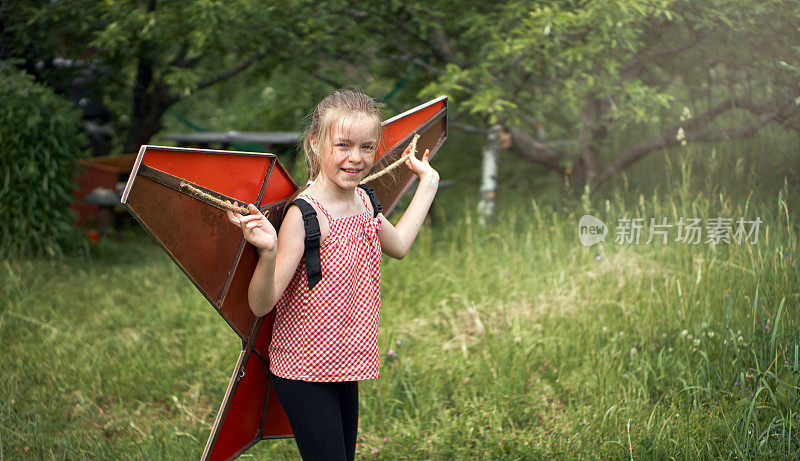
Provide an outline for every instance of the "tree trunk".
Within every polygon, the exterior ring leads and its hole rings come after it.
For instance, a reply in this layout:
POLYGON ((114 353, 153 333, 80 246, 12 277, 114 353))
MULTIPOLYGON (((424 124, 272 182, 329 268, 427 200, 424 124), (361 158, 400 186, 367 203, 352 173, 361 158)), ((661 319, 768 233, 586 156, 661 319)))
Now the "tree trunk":
POLYGON ((140 57, 137 72, 136 80, 133 91, 133 108, 128 135, 123 147, 125 153, 136 153, 142 144, 146 144, 154 134, 162 128, 161 119, 166 110, 178 100, 170 96, 168 86, 163 82, 154 79, 154 67, 147 57, 140 57))
POLYGON ((482 174, 480 191, 479 196, 478 211, 481 224, 486 224, 492 221, 494 217, 495 205, 497 168, 499 153, 501 148, 499 135, 501 128, 499 125, 494 125, 488 130, 486 141, 482 153, 482 174))
POLYGON ((579 139, 584 148, 583 153, 575 165, 569 180, 571 186, 576 194, 582 194, 586 185, 591 185, 600 172, 600 147, 607 134, 607 130, 601 119, 604 111, 603 104, 593 91, 587 97, 582 115, 583 126, 580 131, 579 139))

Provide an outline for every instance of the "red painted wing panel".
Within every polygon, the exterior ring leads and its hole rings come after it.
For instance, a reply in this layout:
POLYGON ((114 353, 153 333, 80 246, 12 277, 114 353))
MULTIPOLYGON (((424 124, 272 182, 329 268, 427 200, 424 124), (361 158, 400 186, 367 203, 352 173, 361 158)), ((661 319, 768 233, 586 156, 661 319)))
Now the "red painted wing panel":
POLYGON ((257 335, 255 343, 255 351, 263 357, 268 357, 268 348, 271 341, 275 316, 275 311, 274 309, 265 315, 263 323, 257 335))
POLYGON ((262 350, 261 354, 251 353, 244 368, 241 364, 244 351, 236 368, 207 445, 204 459, 209 460, 231 459, 241 453, 255 443, 264 438, 285 438, 293 435, 289 422, 276 396, 271 382, 268 378, 268 364, 261 357, 267 357, 266 350, 271 338, 275 315, 274 310, 265 316, 259 331, 255 352, 262 350), (260 419, 256 420, 256 409, 260 419), (243 377, 237 381, 238 375, 243 377))
POLYGON ((265 424, 261 436, 263 438, 281 438, 292 437, 293 433, 288 420, 275 393, 273 385, 271 380, 269 380, 265 413, 265 424))
MULTIPOLYGON (((256 317, 249 308, 248 293, 249 284, 258 260, 257 251, 250 245, 246 245, 242 252, 238 265, 236 267, 227 292, 225 297, 219 308, 220 314, 227 319, 231 326, 234 327, 242 338, 246 338, 249 334, 256 317)), ((242 233, 239 229, 234 228, 237 232, 242 233)))
POLYGON ((397 146, 406 137, 415 131, 438 112, 446 106, 447 98, 439 98, 430 103, 421 107, 423 108, 416 108, 385 121, 383 125, 383 135, 382 149, 379 150, 379 157, 397 146))
POLYGON ((219 413, 226 413, 217 419, 207 446, 204 459, 211 460, 227 460, 233 458, 260 439, 260 433, 262 417, 268 382, 266 364, 255 355, 242 351, 240 358, 231 380, 228 391, 219 413), (242 361, 247 361, 243 366, 242 361))
POLYGON ((255 203, 271 162, 277 160, 272 155, 193 149, 161 148, 149 145, 142 159, 143 164, 178 177, 220 193, 247 203, 255 203))
MULTIPOLYGON (((237 251, 243 239, 241 231, 230 225, 225 216, 219 209, 170 188, 146 177, 138 177, 127 198, 125 203, 151 234, 171 256, 212 304, 216 306, 224 293, 226 276, 236 261, 237 251)), ((245 335, 249 329, 249 325, 242 328, 245 335)))
POLYGON ((272 170, 267 188, 263 198, 261 204, 265 205, 271 203, 281 200, 290 196, 297 190, 297 186, 296 186, 288 173, 284 168, 280 162, 276 162, 275 166, 272 170))

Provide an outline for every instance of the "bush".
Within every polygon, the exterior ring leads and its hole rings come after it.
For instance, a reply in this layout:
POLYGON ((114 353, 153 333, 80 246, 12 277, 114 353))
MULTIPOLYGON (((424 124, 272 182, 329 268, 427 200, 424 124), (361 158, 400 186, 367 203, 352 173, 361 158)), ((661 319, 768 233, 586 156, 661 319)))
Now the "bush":
POLYGON ((20 256, 56 255, 62 252, 63 245, 74 232, 75 213, 69 208, 74 186, 73 175, 79 158, 84 156, 84 138, 81 132, 81 120, 79 112, 65 99, 57 95, 50 89, 33 81, 31 76, 0 62, 0 128, 0 230, 3 242, 0 253, 4 257, 11 255, 20 256))

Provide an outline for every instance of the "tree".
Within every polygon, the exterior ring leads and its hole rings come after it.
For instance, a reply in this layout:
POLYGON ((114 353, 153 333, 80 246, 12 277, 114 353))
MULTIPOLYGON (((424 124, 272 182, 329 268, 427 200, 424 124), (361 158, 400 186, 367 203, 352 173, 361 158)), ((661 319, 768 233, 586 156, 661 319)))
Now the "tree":
POLYGON ((371 14, 381 15, 386 52, 397 60, 415 63, 426 72, 422 95, 446 93, 458 104, 461 125, 491 135, 490 125, 503 125, 505 143, 517 156, 556 172, 579 193, 587 186, 594 190, 651 152, 689 142, 704 142, 749 137, 770 122, 798 130, 798 88, 800 3, 784 0, 717 0, 706 2, 659 0, 584 1, 562 0, 545 2, 511 1, 495 4, 464 2, 391 3, 387 6, 376 6, 371 14))
MULTIPOLYGON (((262 75, 265 82, 274 70, 286 65, 335 86, 368 81, 375 88, 401 78, 417 99, 445 93, 452 98, 451 127, 484 134, 488 158, 498 142, 518 156, 554 172, 579 193, 586 185, 595 190, 651 152, 689 142, 701 142, 748 137, 770 122, 798 130, 797 103, 800 58, 799 3, 792 0, 618 0, 581 0, 481 2, 332 1, 313 3, 294 0, 278 4, 254 0, 162 2, 152 0, 138 2, 73 0, 25 2, 10 0, 0 6, 2 29, 0 59, 19 58, 18 66, 62 93, 78 72, 91 68, 123 150, 133 151, 161 128, 164 111, 198 91, 242 74, 262 75), (72 75, 64 78, 64 61, 92 64, 72 67, 72 75), (501 126, 497 139, 489 140, 492 126, 501 126)), ((482 188, 483 197, 491 199, 491 187, 482 188)))
POLYGON ((88 0, 34 1, 9 0, 2 5, 3 43, 0 47, 0 59, 19 59, 19 65, 42 82, 65 94, 85 69, 92 69, 97 86, 102 90, 103 103, 108 107, 121 149, 126 152, 135 151, 161 129, 163 114, 177 102, 200 90, 230 79, 248 69, 268 77, 273 68, 284 62, 293 62, 297 67, 314 68, 320 54, 333 54, 330 50, 344 47, 359 30, 351 19, 332 20, 332 16, 338 17, 341 6, 334 2, 315 6, 303 1, 269 2, 248 0, 167 2, 155 0, 137 1, 107 0, 101 3, 88 0), (65 71, 63 62, 77 63, 65 71))

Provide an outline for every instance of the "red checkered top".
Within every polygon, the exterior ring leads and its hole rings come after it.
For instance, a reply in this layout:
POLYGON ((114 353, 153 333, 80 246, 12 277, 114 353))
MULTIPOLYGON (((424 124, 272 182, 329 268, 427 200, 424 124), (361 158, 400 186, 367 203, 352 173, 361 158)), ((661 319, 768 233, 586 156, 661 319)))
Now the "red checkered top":
POLYGON ((320 382, 350 381, 378 378, 378 356, 377 338, 380 304, 380 270, 381 248, 377 233, 381 227, 379 218, 373 218, 367 206, 364 190, 356 188, 366 210, 358 215, 334 219, 313 197, 301 195, 324 213, 330 224, 330 232, 320 248, 322 277, 313 290, 309 291, 304 257, 300 263, 288 286, 276 304, 276 315, 271 343, 269 347, 270 371, 277 376, 289 379, 320 382))

